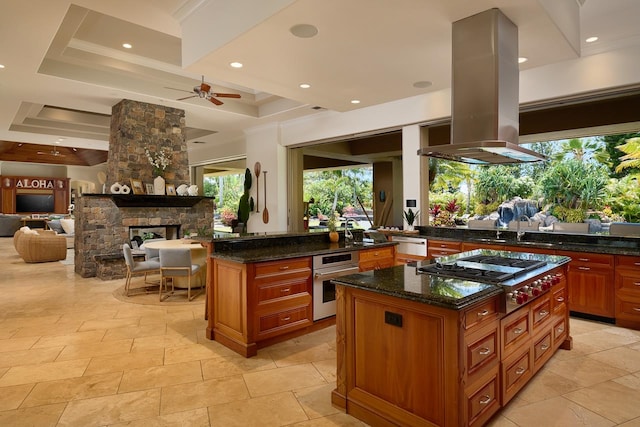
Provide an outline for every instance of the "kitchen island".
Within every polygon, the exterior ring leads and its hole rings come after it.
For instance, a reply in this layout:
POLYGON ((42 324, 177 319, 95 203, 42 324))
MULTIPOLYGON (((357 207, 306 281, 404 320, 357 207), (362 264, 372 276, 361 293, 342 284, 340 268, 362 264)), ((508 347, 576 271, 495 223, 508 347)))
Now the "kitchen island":
MULTIPOLYGON (((566 268, 569 258, 565 257, 482 250, 440 259, 441 265, 453 265, 469 254, 498 255, 506 257, 545 261, 546 265, 524 274, 532 299, 508 307, 507 301, 524 295, 515 290, 508 297, 503 286, 430 274, 422 274, 419 269, 426 262, 345 276, 336 280, 337 306, 336 326, 337 342, 337 385, 332 395, 332 403, 350 414, 372 425, 434 425, 441 426, 482 425, 514 396, 550 358, 557 349, 571 347, 566 299, 566 268)), ((511 285, 517 285, 518 278, 514 278, 511 285)))

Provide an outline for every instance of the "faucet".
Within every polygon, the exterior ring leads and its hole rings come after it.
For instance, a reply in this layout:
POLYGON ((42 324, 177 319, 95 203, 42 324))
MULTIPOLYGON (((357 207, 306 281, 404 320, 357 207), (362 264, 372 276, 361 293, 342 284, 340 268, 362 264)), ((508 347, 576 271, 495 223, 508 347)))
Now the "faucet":
POLYGON ((349 229, 349 223, 352 222, 356 223, 355 219, 353 218, 347 218, 345 224, 345 241, 353 241, 354 239, 353 233, 349 229))
POLYGON ((517 231, 516 233, 517 237, 517 241, 520 242, 522 237, 525 233, 525 231, 521 231, 520 228, 520 221, 523 217, 527 220, 529 228, 532 224, 532 220, 526 215, 522 215, 517 219, 516 224, 517 231))

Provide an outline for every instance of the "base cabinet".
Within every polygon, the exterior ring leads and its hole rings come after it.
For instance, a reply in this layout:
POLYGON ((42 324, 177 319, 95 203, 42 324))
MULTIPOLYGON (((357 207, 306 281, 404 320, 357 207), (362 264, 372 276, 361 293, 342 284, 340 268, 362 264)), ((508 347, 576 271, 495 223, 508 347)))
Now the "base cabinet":
POLYGON ((313 324, 312 301, 312 265, 310 256, 279 261, 244 264, 214 258, 213 267, 213 284, 210 290, 212 294, 213 316, 209 316, 209 324, 210 338, 214 339, 246 357, 255 355, 261 342, 279 337, 313 324))
POLYGON ((640 329, 640 256, 626 256, 616 255, 615 283, 616 287, 615 306, 615 310, 616 324, 626 327, 630 327, 636 329, 640 329))
POLYGON ((359 268, 360 272, 376 270, 395 266, 395 249, 392 245, 387 247, 368 249, 359 251, 359 268))

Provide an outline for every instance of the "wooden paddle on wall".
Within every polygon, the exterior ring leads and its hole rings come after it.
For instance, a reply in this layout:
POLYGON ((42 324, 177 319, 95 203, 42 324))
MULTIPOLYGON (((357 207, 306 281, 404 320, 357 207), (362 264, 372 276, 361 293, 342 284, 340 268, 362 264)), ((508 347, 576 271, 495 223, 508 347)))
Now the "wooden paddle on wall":
POLYGON ((267 171, 263 171, 264 177, 264 183, 263 181, 264 189, 264 202, 263 217, 263 221, 266 225, 269 221, 269 215, 267 206, 266 191, 267 184, 266 181, 266 177, 267 171))

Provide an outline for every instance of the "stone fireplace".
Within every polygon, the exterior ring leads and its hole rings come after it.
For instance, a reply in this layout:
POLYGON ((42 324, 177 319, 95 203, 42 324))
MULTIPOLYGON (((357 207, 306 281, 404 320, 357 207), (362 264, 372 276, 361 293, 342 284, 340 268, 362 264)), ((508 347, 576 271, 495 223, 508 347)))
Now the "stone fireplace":
MULTIPOLYGON (((194 233, 202 229, 210 230, 213 219, 213 199, 197 196, 179 196, 99 194, 84 194, 76 199, 75 213, 75 272, 84 277, 98 276, 102 279, 115 279, 124 277, 126 272, 122 252, 122 244, 131 242, 131 229, 139 228, 168 227, 174 231, 170 237, 179 238, 187 231, 194 233)), ((168 148, 172 156, 171 164, 162 174, 168 184, 173 184, 176 188, 181 184, 190 184, 186 142, 184 135, 184 110, 127 100, 123 100, 113 107, 107 169, 107 190, 114 182, 130 185, 130 179, 137 179, 145 183, 153 182, 153 166, 148 161, 145 150, 156 152, 163 148, 168 148)))

